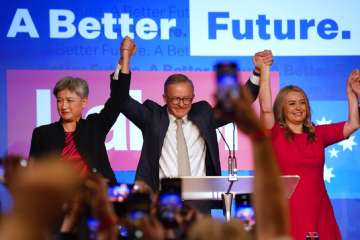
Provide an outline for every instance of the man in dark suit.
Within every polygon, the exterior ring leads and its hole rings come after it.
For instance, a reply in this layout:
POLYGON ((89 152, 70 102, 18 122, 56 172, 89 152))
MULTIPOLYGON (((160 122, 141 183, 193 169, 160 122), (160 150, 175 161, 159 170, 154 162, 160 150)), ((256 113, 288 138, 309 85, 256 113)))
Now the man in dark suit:
MULTIPOLYGON (((221 175, 221 170, 218 145, 216 133, 217 128, 229 123, 229 121, 215 116, 211 105, 205 101, 201 101, 193 103, 194 96, 194 89, 192 81, 186 76, 182 74, 176 74, 169 76, 164 85, 163 99, 167 105, 162 106, 152 100, 147 100, 142 104, 132 98, 129 94, 131 74, 124 74, 124 72, 130 72, 129 67, 129 63, 130 59, 122 57, 119 61, 118 66, 114 74, 114 79, 118 79, 122 84, 121 93, 123 96, 121 104, 121 112, 141 130, 143 135, 143 144, 140 158, 136 173, 136 180, 142 180, 154 190, 157 191, 159 187, 159 179, 165 177, 192 176, 216 176, 221 175)), ((252 76, 253 80, 248 79, 246 86, 250 91, 254 99, 258 96, 259 86, 255 83, 259 76, 252 76)))

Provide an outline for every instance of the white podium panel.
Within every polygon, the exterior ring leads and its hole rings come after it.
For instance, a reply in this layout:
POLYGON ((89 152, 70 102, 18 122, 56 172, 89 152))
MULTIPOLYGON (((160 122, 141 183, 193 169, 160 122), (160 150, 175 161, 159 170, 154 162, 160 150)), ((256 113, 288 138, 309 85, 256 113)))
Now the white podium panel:
MULTIPOLYGON (((182 198, 185 200, 221 200, 221 194, 226 192, 230 184, 227 176, 207 176, 203 177, 181 177, 182 181, 182 198)), ((253 193, 253 184, 254 176, 238 176, 237 179, 233 184, 230 192, 234 194, 241 193, 253 193)), ((300 178, 298 175, 286 175, 281 177, 283 184, 286 198, 290 198, 296 187, 300 178)))

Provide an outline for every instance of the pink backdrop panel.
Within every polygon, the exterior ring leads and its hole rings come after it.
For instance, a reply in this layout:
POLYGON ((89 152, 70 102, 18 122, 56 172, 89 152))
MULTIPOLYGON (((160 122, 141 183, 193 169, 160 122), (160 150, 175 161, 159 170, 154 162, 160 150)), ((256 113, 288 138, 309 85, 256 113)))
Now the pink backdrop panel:
MULTIPOLYGON (((52 90, 58 80, 66 76, 76 76, 87 80, 90 88, 89 103, 83 113, 84 117, 88 111, 97 106, 103 105, 109 95, 110 71, 106 71, 42 70, 7 70, 7 76, 8 130, 8 152, 21 154, 27 156, 29 151, 32 131, 37 125, 37 114, 43 114, 49 112, 48 116, 51 122, 58 120, 58 115, 56 109, 56 101, 52 94, 52 90), (50 105, 43 102, 37 102, 37 90, 41 89, 49 91, 48 101, 50 105)), ((151 99, 163 105, 162 93, 164 80, 174 72, 137 71, 132 73, 132 77, 131 90, 136 90, 141 93, 141 102, 147 99, 151 99)), ((113 134, 125 133, 126 138, 121 138, 126 149, 122 150, 111 148, 108 151, 111 164, 114 170, 135 170, 137 165, 140 154, 140 150, 130 150, 129 143, 131 141, 129 132, 130 125, 127 119, 125 123, 115 130, 112 130, 107 137, 107 142, 111 141, 113 134)), ((214 72, 185 72, 193 80, 195 88, 195 97, 194 101, 206 100, 213 104, 213 94, 215 90, 214 77, 214 72)), ((250 143, 241 133, 238 133, 237 149, 236 154, 239 163, 238 168, 242 170, 252 170, 252 159, 250 143)), ((223 171, 227 169, 227 150, 223 141, 220 139, 219 144, 221 163, 223 171)), ((276 71, 271 74, 271 80, 273 96, 279 91, 279 75, 276 71)), ((240 72, 240 79, 244 82, 247 80, 250 74, 249 72, 240 72)), ((220 129, 225 135, 227 139, 232 139, 229 133, 229 127, 226 131, 224 127, 220 129)), ((258 110, 258 104, 256 101, 253 106, 258 110)), ((231 140, 228 144, 232 145, 231 140)))

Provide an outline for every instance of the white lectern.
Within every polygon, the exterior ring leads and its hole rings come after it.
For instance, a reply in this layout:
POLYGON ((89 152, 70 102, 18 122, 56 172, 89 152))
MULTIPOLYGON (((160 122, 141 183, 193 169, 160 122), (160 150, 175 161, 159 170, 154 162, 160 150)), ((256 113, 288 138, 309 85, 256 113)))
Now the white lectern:
MULTIPOLYGON (((228 176, 206 176, 202 177, 181 177, 182 181, 182 198, 185 200, 221 200, 221 194, 226 192, 230 184, 228 176)), ((234 181, 233 186, 232 184, 231 192, 235 194, 240 193, 253 193, 253 184, 254 176, 237 176, 237 181, 234 181)), ((285 197, 290 198, 296 187, 300 178, 298 175, 285 175, 280 177, 283 181, 284 187, 285 197)))
MULTIPOLYGON (((228 191, 229 185, 233 182, 231 188, 230 193, 234 194, 241 193, 253 193, 253 184, 254 176, 237 176, 237 179, 235 181, 229 181, 229 176, 205 176, 203 177, 181 177, 182 181, 182 196, 183 200, 223 200, 222 195, 228 191)), ((283 182, 285 197, 290 198, 296 187, 300 178, 298 175, 286 175, 281 177, 283 182)), ((225 216, 228 221, 230 217, 230 209, 224 209, 225 216)), ((231 198, 230 200, 230 207, 228 202, 225 202, 226 207, 231 208, 231 198)))

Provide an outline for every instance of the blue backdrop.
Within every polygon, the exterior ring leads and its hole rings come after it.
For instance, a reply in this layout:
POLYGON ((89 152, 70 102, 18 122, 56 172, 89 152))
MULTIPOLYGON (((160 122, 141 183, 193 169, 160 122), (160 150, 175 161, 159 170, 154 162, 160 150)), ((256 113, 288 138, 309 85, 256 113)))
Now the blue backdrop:
MULTIPOLYGON (((299 3, 276 1, 199 1, 194 0, 152 1, 145 0, 121 1, 68 1, 36 1, 4 0, 0 13, 0 155, 7 154, 7 100, 6 71, 10 69, 65 70, 113 70, 118 58, 118 45, 124 35, 132 35, 138 46, 138 51, 133 61, 133 70, 170 71, 211 71, 214 63, 223 59, 237 61, 242 70, 253 70, 251 55, 261 49, 272 49, 275 56, 275 60, 272 70, 280 73, 280 86, 291 84, 298 85, 305 89, 311 101, 314 122, 323 123, 327 121, 334 122, 347 119, 347 103, 345 87, 346 78, 353 68, 360 68, 360 35, 358 11, 360 5, 356 0, 334 1, 303 1, 299 3), (210 20, 210 12, 222 17, 210 20)), ((357 219, 360 215, 360 187, 358 183, 360 174, 360 135, 359 131, 346 141, 329 147, 326 152, 325 180, 344 239, 360 239, 360 227, 357 219)), ((117 173, 123 180, 133 176, 117 173)), ((19 112, 22 106, 19 102, 19 112)))

